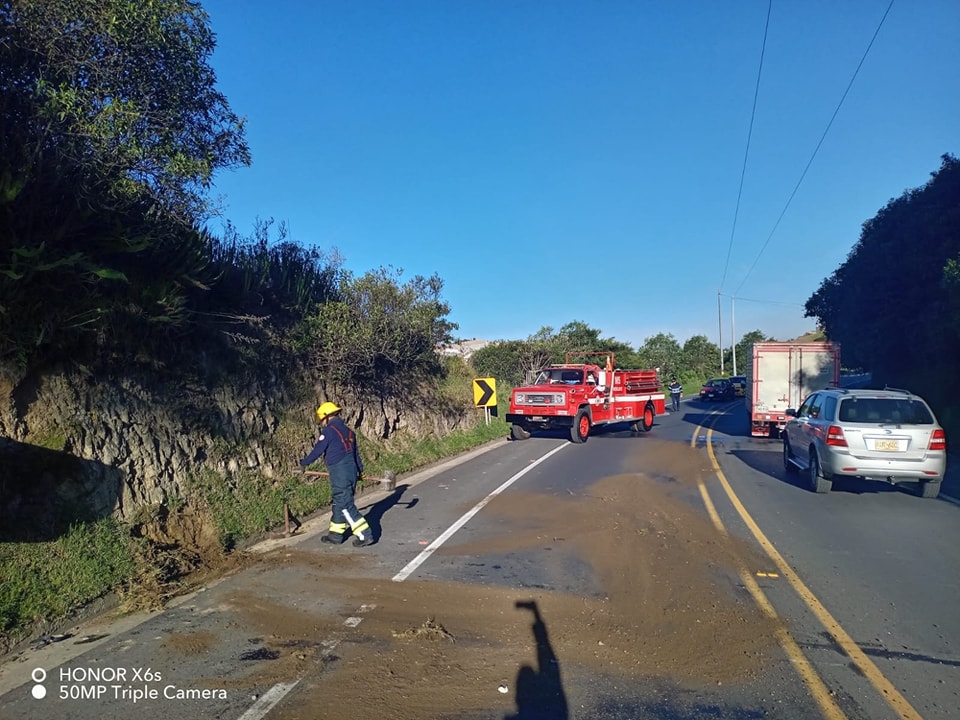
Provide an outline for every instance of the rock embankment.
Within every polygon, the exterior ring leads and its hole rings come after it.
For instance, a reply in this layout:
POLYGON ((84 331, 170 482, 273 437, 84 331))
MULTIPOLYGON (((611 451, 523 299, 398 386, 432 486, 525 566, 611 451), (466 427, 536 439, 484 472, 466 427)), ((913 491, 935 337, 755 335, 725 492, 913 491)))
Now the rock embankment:
MULTIPOLYGON (((310 447, 316 428, 313 413, 316 401, 328 395, 320 389, 304 391, 276 377, 242 381, 213 388, 133 376, 92 378, 77 372, 58 372, 16 385, 0 402, 0 528, 8 528, 6 540, 56 537, 71 521, 111 516, 130 524, 143 509, 189 501, 189 479, 200 473, 214 473, 225 478, 242 471, 253 471, 270 480, 283 472, 310 447)), ((420 404, 421 410, 347 398, 341 400, 349 419, 365 436, 384 438, 404 428, 415 435, 448 430, 470 424, 472 417, 468 410, 448 407, 438 412, 430 403, 420 404)))

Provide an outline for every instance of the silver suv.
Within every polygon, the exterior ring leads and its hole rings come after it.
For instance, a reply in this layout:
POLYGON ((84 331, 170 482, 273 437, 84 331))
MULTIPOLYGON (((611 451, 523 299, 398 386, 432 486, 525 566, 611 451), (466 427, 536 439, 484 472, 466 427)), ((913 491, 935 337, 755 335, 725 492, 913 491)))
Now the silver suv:
POLYGON ((921 496, 928 498, 937 497, 946 466, 946 435, 928 405, 921 397, 904 390, 827 389, 809 394, 799 409, 786 409, 788 419, 783 432, 783 461, 787 474, 806 470, 811 490, 822 494, 831 490, 833 477, 845 475, 887 480, 892 483, 919 481, 921 496))

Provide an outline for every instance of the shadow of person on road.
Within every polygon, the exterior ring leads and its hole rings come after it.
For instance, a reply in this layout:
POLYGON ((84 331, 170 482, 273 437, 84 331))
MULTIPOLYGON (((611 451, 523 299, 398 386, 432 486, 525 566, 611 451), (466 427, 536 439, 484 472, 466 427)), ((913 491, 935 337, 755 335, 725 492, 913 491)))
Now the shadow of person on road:
POLYGON ((402 484, 397 486, 389 495, 381 499, 375 503, 358 508, 363 514, 373 531, 375 539, 381 537, 382 533, 381 519, 386 512, 395 506, 399 505, 403 505, 408 509, 414 507, 418 502, 418 498, 415 497, 410 500, 405 502, 401 502, 402 494, 412 486, 406 484, 402 484))
POLYGON ((506 717, 505 720, 565 720, 569 718, 568 707, 561 679, 559 662, 551 646, 546 627, 535 601, 517 601, 516 608, 532 611, 534 620, 532 629, 537 652, 537 669, 525 665, 518 671, 516 683, 516 696, 517 712, 506 717))

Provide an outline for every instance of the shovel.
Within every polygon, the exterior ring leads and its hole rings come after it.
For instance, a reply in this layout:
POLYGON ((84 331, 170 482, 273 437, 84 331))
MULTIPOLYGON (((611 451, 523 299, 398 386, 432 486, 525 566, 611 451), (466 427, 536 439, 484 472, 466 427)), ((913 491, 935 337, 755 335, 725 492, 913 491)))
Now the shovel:
MULTIPOLYGON (((393 471, 387 470, 382 478, 366 478, 364 479, 374 480, 378 482, 382 490, 393 491, 396 486, 396 476, 393 471)), ((329 477, 329 473, 325 472, 313 471, 308 470, 303 473, 307 476, 318 477, 329 477)))

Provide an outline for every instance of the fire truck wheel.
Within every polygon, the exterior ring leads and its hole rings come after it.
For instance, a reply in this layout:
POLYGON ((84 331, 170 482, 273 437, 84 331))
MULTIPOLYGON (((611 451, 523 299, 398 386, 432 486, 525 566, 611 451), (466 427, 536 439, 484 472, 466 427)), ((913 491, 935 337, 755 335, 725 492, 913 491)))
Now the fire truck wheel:
POLYGON ((531 432, 522 426, 517 424, 513 424, 511 428, 511 436, 513 440, 525 440, 531 438, 531 432))
POLYGON ((590 430, 590 417, 586 410, 582 409, 578 411, 571 429, 571 440, 575 443, 583 443, 587 441, 590 430))
POLYGON ((641 424, 643 431, 648 432, 652 429, 654 422, 655 412, 652 405, 648 404, 644 409, 641 424))

